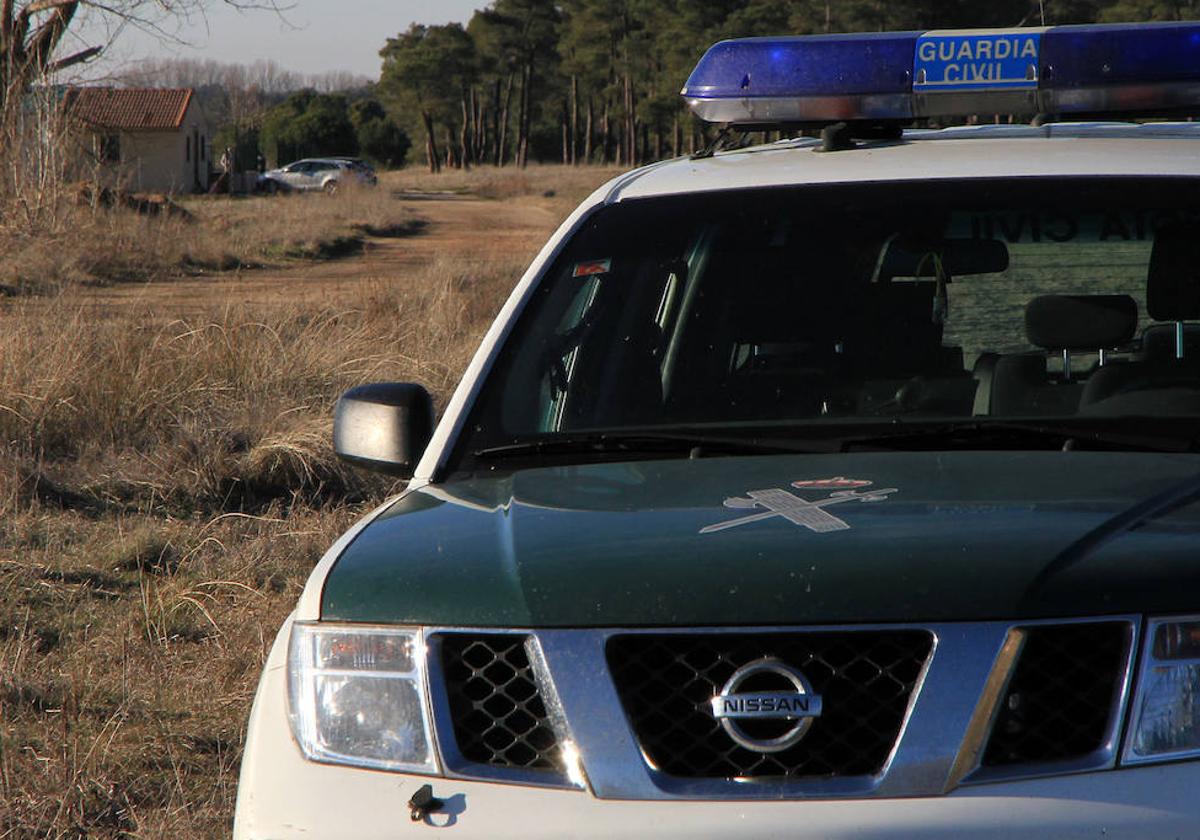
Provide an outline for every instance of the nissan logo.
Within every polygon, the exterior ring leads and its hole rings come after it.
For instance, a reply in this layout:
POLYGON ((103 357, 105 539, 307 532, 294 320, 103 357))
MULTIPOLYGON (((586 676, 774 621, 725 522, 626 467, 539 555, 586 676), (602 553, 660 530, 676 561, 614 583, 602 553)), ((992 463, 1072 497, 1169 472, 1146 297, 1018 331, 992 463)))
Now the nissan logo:
POLYGON ((739 745, 758 753, 773 753, 789 749, 803 738, 822 711, 822 697, 815 693, 805 677, 796 669, 775 658, 764 658, 742 666, 727 681, 719 694, 711 699, 711 712, 729 736, 739 745), (759 721, 764 720, 793 721, 791 725, 783 727, 779 733, 766 736, 748 733, 739 721, 759 721), (755 687, 773 689, 739 692, 741 687, 752 680, 755 687), (774 689, 774 685, 779 686, 785 690, 774 689))

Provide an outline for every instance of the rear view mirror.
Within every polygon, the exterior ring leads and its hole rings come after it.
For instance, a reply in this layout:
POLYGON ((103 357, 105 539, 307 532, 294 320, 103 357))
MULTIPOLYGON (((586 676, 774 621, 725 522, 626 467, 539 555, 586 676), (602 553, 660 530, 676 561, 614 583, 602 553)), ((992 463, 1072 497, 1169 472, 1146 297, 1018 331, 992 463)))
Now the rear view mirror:
POLYGON ((432 435, 434 415, 432 401, 427 391, 420 385, 403 383, 377 383, 357 387, 343 393, 335 408, 333 442, 336 455, 356 465, 406 478, 411 476, 432 435))
POLYGON ((945 272, 949 277, 1004 272, 1009 266, 1009 255, 1007 245, 999 240, 958 238, 937 240, 925 242, 895 238, 888 242, 881 260, 877 280, 886 281, 894 277, 936 277, 934 256, 940 259, 945 272))

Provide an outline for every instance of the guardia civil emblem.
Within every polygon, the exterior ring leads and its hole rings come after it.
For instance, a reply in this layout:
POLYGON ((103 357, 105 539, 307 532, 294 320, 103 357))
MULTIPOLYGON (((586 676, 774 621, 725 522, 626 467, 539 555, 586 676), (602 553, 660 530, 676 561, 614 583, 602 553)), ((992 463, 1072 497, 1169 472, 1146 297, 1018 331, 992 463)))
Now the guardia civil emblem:
POLYGON ((725 507, 741 510, 756 510, 757 512, 703 527, 699 533, 708 534, 778 517, 818 533, 846 530, 851 527, 846 521, 826 510, 836 505, 852 502, 873 503, 884 501, 892 494, 898 492, 898 488, 872 488, 873 481, 840 477, 826 479, 798 480, 791 483, 791 487, 802 491, 798 494, 782 487, 748 491, 745 496, 726 498, 723 503, 725 507), (810 496, 815 491, 826 492, 823 498, 810 496))

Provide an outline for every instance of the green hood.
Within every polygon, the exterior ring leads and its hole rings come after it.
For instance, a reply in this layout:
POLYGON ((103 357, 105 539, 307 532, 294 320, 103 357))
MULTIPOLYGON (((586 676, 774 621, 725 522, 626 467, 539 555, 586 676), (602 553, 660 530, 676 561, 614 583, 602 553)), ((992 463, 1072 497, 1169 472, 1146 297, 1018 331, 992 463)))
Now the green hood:
POLYGON ((1081 452, 957 452, 953 453, 879 453, 661 460, 526 470, 498 477, 434 485, 408 493, 363 530, 339 558, 326 581, 322 599, 322 619, 413 624, 522 627, 752 625, 957 620, 1200 611, 1200 506, 1187 507, 1121 534, 1070 564, 1049 564, 1082 537, 1137 503, 1200 473, 1200 456, 1081 452), (837 487, 795 488, 793 482, 839 476, 873 482, 869 490, 896 489, 878 502, 847 500, 823 508, 849 527, 822 533, 777 516, 705 533, 701 529, 768 510, 724 505, 755 490, 781 490, 808 502, 827 500, 837 487))

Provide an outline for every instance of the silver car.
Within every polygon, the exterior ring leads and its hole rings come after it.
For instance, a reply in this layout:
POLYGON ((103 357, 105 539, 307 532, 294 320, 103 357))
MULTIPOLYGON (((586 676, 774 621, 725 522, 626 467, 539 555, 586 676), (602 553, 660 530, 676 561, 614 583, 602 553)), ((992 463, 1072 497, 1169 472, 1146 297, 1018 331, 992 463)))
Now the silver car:
POLYGON ((337 191, 343 182, 374 186, 378 181, 373 169, 360 159, 339 157, 335 158, 314 158, 300 160, 277 169, 270 170, 261 175, 259 181, 259 190, 271 193, 282 191, 323 191, 331 194, 337 191))

